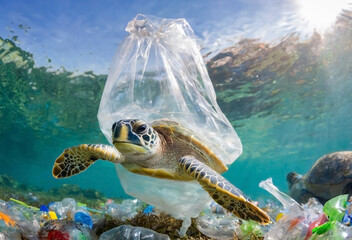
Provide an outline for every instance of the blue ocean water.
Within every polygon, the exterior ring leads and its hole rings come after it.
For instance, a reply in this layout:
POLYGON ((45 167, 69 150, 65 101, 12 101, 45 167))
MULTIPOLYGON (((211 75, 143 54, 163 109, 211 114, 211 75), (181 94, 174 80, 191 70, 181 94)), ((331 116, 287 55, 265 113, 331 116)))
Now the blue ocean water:
MULTIPOLYGON (((253 199, 269 197, 267 193, 258 187, 259 182, 270 177, 281 190, 287 191, 286 174, 293 170, 305 174, 317 159, 323 155, 332 152, 352 149, 352 37, 351 12, 344 10, 331 27, 325 32, 316 32, 306 36, 291 28, 285 28, 280 37, 272 41, 260 35, 246 34, 245 27, 241 31, 242 39, 236 39, 217 48, 205 60, 216 91, 219 105, 235 128, 243 144, 244 152, 224 176, 253 199)), ((104 51, 104 38, 94 44, 98 45, 91 55, 87 52, 81 53, 73 47, 68 48, 70 40, 57 37, 66 34, 59 31, 51 33, 50 40, 58 40, 56 53, 52 56, 46 52, 55 48, 53 43, 41 48, 38 41, 45 45, 44 38, 34 39, 37 33, 41 31, 40 14, 29 17, 23 7, 10 6, 15 10, 7 16, 15 22, 7 21, 7 31, 1 31, 0 48, 0 174, 7 174, 14 177, 21 182, 38 186, 47 189, 67 183, 78 184, 85 188, 94 188, 111 197, 127 197, 119 183, 114 165, 107 162, 100 161, 83 173, 68 179, 57 180, 52 177, 51 170, 55 159, 65 148, 82 143, 107 143, 99 128, 96 116, 101 95, 107 75, 107 66, 117 45, 109 41, 110 51, 102 62, 98 51, 104 51), (88 69, 78 64, 78 69, 69 68, 73 61, 66 61, 73 53, 82 56, 76 59, 96 61, 98 66, 85 64, 88 69), (66 41, 66 45, 61 45, 59 40, 66 41), (31 42, 35 42, 33 49, 29 46, 31 42), (105 71, 100 67, 105 62, 105 71)), ((189 12, 180 16, 190 17, 190 24, 195 23, 195 32, 208 31, 189 12)), ((121 33, 134 12, 129 12, 119 21, 121 33)), ((80 25, 85 26, 84 20, 88 17, 83 14, 80 21, 72 23, 78 30, 80 25)), ((236 10, 239 15, 244 14, 243 9, 248 6, 241 2, 236 10)), ((102 35, 117 38, 113 41, 121 40, 121 35, 102 35)), ((69 20, 58 10, 67 25, 69 20)), ((164 17, 178 17, 166 12, 164 17)), ((76 39, 72 39, 74 46, 79 45, 76 39)), ((163 14, 160 5, 157 14, 163 14)), ((231 36, 237 35, 234 28, 231 36)), ((227 8, 221 5, 218 10, 227 8)), ((110 33, 116 31, 109 29, 110 33)))

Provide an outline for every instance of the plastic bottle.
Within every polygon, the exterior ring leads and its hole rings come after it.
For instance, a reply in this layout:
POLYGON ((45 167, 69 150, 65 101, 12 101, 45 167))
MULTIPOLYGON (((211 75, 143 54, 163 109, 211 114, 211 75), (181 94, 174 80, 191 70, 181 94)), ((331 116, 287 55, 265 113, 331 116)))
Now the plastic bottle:
POLYGON ((85 227, 80 223, 74 221, 66 220, 48 220, 38 232, 39 238, 42 240, 80 240, 82 239, 97 240, 98 238, 94 232, 88 228, 85 227))
POLYGON ((0 221, 0 240, 22 240, 20 232, 16 229, 10 226, 6 225, 7 224, 3 221, 0 221))
POLYGON ((208 210, 203 211, 200 216, 196 220, 196 226, 199 231, 205 235, 211 238, 226 240, 227 239, 233 239, 236 231, 239 232, 240 224, 238 219, 232 215, 219 214, 213 213, 211 209, 206 209, 208 210))
POLYGON ((331 199, 325 203, 323 209, 324 213, 328 216, 330 222, 331 221, 342 221, 343 218, 345 214, 346 205, 347 201, 348 195, 341 195, 331 199))
POLYGON ((314 233, 310 239, 311 240, 324 240, 328 239, 335 240, 339 240, 352 239, 352 228, 345 225, 337 221, 333 221, 325 223, 317 228, 313 229, 313 233, 314 233))
POLYGON ((143 206, 142 202, 136 199, 126 199, 128 200, 124 200, 121 204, 118 204, 112 201, 108 201, 106 204, 106 209, 107 207, 106 213, 114 218, 122 221, 131 219, 137 215, 139 210, 143 210, 143 206))
POLYGON ((99 240, 170 240, 170 239, 167 235, 158 233, 152 230, 140 227, 135 227, 128 225, 122 225, 120 226, 112 229, 108 231, 103 233, 100 237, 99 240))

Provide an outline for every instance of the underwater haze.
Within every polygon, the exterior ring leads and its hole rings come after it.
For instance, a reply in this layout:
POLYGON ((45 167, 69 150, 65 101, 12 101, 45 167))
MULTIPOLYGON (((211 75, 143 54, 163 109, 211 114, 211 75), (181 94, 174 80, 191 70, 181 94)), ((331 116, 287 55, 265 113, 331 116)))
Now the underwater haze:
POLYGON ((82 143, 107 143, 98 125, 97 115, 100 99, 115 50, 126 35, 125 28, 128 22, 139 13, 166 18, 186 18, 197 36, 208 71, 216 92, 218 104, 235 129, 243 144, 243 154, 235 161, 224 175, 227 179, 253 199, 268 198, 269 194, 258 187, 259 182, 271 177, 280 190, 287 192, 286 174, 293 170, 304 175, 318 158, 327 153, 352 149, 352 8, 346 1, 337 1, 331 6, 329 1, 282 1, 278 0, 262 1, 153 1, 50 1, 38 0, 30 4, 26 1, 3 1, 0 12, 0 174, 7 174, 20 182, 48 189, 68 183, 99 190, 109 197, 127 197, 120 184, 113 164, 101 161, 80 174, 67 179, 54 179, 51 172, 54 161, 65 148, 82 143))

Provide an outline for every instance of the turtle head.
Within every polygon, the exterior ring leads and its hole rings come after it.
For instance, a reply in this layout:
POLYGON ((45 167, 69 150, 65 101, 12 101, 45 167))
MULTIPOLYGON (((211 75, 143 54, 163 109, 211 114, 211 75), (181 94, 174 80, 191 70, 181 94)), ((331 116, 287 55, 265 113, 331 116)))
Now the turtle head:
POLYGON ((289 189, 291 190, 293 186, 302 180, 302 175, 299 174, 295 172, 291 172, 287 174, 286 178, 289 185, 289 189))
POLYGON ((137 119, 128 119, 115 122, 112 126, 112 137, 113 143, 117 150, 126 156, 133 156, 137 157, 140 156, 147 157, 154 154, 157 150, 159 146, 160 142, 158 133, 154 130, 152 126, 141 120, 137 119))
POLYGON ((289 194, 292 198, 301 203, 304 197, 304 196, 308 196, 309 191, 307 190, 305 185, 304 182, 304 177, 301 175, 295 172, 289 172, 291 173, 287 174, 287 179, 289 190, 289 194))

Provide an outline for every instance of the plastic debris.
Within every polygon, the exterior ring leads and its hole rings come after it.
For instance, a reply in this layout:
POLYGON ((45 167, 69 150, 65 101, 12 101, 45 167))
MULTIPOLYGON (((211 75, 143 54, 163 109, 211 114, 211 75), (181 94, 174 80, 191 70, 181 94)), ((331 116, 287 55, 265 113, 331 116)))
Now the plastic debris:
POLYGON ((42 227, 46 221, 50 220, 50 216, 49 216, 48 212, 42 211, 38 211, 34 216, 36 220, 39 224, 40 227, 42 227))
POLYGON ((319 226, 320 226, 328 221, 328 220, 327 216, 323 213, 318 217, 318 219, 314 221, 309 224, 307 234, 305 239, 309 239, 309 238, 313 233, 313 229, 314 229, 319 226))
MULTIPOLYGON (((339 196, 330 200, 323 206, 315 199, 309 199, 308 203, 301 205, 277 189, 270 179, 261 184, 277 196, 284 203, 284 207, 273 201, 265 201, 265 209, 277 223, 267 226, 263 226, 251 221, 242 221, 230 214, 214 201, 204 210, 196 220, 196 228, 205 235, 213 239, 261 239, 264 235, 264 239, 300 239, 304 240, 325 239, 345 239, 352 238, 352 227, 347 226, 351 221, 351 200, 347 201, 348 195, 339 196)), ((0 200, 0 240, 41 239, 47 240, 98 239, 92 228, 94 223, 99 221, 103 216, 102 214, 91 214, 86 205, 77 202, 71 198, 66 198, 60 202, 56 202, 36 208, 29 206, 25 203, 12 200, 8 202, 0 200)), ((141 211, 145 214, 157 214, 159 210, 147 205, 136 199, 127 199, 118 204, 109 199, 101 209, 92 211, 109 214, 113 217, 120 220, 128 220, 135 216, 141 211)), ((124 225, 104 233, 100 239, 169 239, 167 235, 160 234, 148 229, 124 225), (118 238, 114 234, 122 234, 118 238)))
POLYGON ((233 239, 236 231, 240 226, 239 220, 236 218, 230 215, 217 216, 216 214, 210 214, 208 215, 202 215, 197 218, 196 222, 196 226, 199 231, 205 235, 212 238, 219 239, 233 239))
MULTIPOLYGON (((339 240, 352 239, 352 228, 341 223, 337 221, 331 221, 333 222, 328 222, 323 225, 319 226, 324 228, 324 231, 320 231, 319 233, 319 231, 315 229, 313 236, 310 238, 313 240, 339 240)), ((317 228, 320 230, 322 229, 320 228, 321 229, 317 228)))
POLYGON ((281 220, 280 219, 285 215, 283 213, 280 213, 276 216, 275 221, 281 220))
POLYGON ((241 239, 245 240, 257 239, 261 239, 264 235, 263 229, 264 227, 259 225, 257 222, 253 221, 243 221, 243 222, 240 226, 240 231, 242 232, 237 233, 238 238, 241 239))
POLYGON ((140 227, 135 227, 128 225, 122 225, 120 226, 112 229, 108 231, 103 233, 100 237, 99 240, 170 240, 169 236, 162 234, 156 232, 152 230, 140 227))
POLYGON ((346 204, 346 208, 345 213, 342 220, 342 223, 346 225, 347 226, 351 226, 352 218, 352 207, 351 200, 352 202, 352 197, 349 197, 349 198, 346 204))
POLYGON ((348 199, 348 195, 341 195, 333 198, 326 202, 323 209, 325 214, 329 216, 329 221, 323 224, 312 229, 313 234, 312 239, 348 239, 352 238, 352 228, 350 227, 351 221, 351 198, 348 199))
POLYGON ((16 229, 7 225, 3 222, 0 221, 0 240, 22 240, 21 235, 21 234, 18 229, 16 229))
POLYGON ((227 214, 228 212, 227 210, 220 205, 214 201, 213 200, 210 204, 210 209, 211 209, 213 213, 222 214, 227 214))
POLYGON ((145 214, 151 214, 153 212, 154 208, 153 206, 149 205, 143 210, 144 215, 145 214))
POLYGON ((92 213, 103 214, 104 214, 104 211, 99 210, 90 208, 89 207, 85 207, 86 210, 92 213))
POLYGON ((183 220, 180 230, 180 236, 185 236, 187 230, 191 224, 191 218, 189 217, 197 218, 202 211, 207 208, 212 200, 209 195, 198 182, 192 181, 186 183, 181 181, 177 181, 164 179, 160 179, 134 174, 130 172, 120 165, 117 166, 119 176, 122 183, 127 194, 141 199, 145 202, 156 207, 160 211, 170 214, 173 218, 183 220), (140 182, 140 184, 136 184, 136 182, 140 182))
POLYGON ((39 238, 42 240, 78 240, 82 239, 97 240, 98 238, 96 234, 90 229, 85 227, 81 224, 74 221, 66 220, 48 220, 38 232, 39 238))
POLYGON ((207 209, 204 210, 196 220, 196 226, 199 231, 205 235, 213 239, 225 240, 230 239, 260 239, 263 237, 267 227, 259 225, 257 222, 240 220, 232 214, 230 213, 215 202, 212 202, 207 209))
POLYGON ((277 221, 284 215, 285 209, 281 203, 280 205, 280 202, 269 199, 264 200, 266 201, 260 203, 259 205, 262 206, 264 206, 263 209, 266 213, 267 212, 271 219, 275 219, 275 221, 277 221))
POLYGON ((236 234, 240 233, 240 221, 236 217, 231 214, 225 214, 225 212, 220 209, 218 214, 217 211, 221 206, 214 202, 209 205, 209 208, 205 209, 196 220, 196 226, 199 231, 205 235, 211 238, 224 240, 229 239, 233 239, 236 234))
POLYGON ((29 208, 33 210, 38 211, 39 209, 39 208, 28 205, 25 203, 19 200, 12 198, 10 198, 10 201, 12 201, 23 206, 27 208, 29 208))
POLYGON ((49 211, 48 213, 51 220, 55 220, 58 219, 56 213, 52 211, 49 211))
MULTIPOLYGON (((83 203, 78 202, 77 204, 79 208, 87 210, 89 212, 93 213, 104 214, 104 211, 91 208, 87 207, 87 205, 83 203)), ((103 203, 102 207, 106 206, 105 205, 103 202, 102 205, 103 203)))
POLYGON ((285 211, 282 216, 276 218, 279 220, 273 225, 268 233, 266 233, 264 239, 270 240, 279 239, 300 239, 305 240, 309 239, 312 234, 312 229, 322 224, 327 221, 327 218, 323 212, 323 207, 317 200, 313 198, 309 199, 308 203, 301 205, 287 195, 279 191, 276 186, 273 185, 271 177, 268 179, 262 182, 258 185, 268 191, 278 199, 285 207, 285 211))
POLYGON ((77 222, 79 222, 83 224, 84 225, 85 225, 91 229, 92 229, 93 225, 93 222, 90 216, 82 212, 77 212, 75 215, 74 220, 77 222))
POLYGON ((331 199, 325 203, 323 209, 324 213, 328 216, 330 222, 331 221, 342 221, 343 218, 345 214, 346 205, 347 201, 348 195, 341 195, 331 199))
POLYGON ((15 225, 15 221, 12 220, 11 217, 1 212, 0 213, 0 220, 3 220, 7 226, 11 226, 9 225, 13 226, 15 225))
MULTIPOLYGON (((0 200, 0 240, 11 239, 17 240, 17 236, 27 239, 33 240, 38 239, 38 232, 40 229, 43 234, 41 239, 98 239, 96 238, 92 238, 90 234, 93 233, 90 229, 93 225, 93 221, 85 207, 84 204, 77 204, 73 198, 67 198, 59 202, 51 203, 47 205, 43 205, 39 208, 32 207, 21 201, 12 198, 9 202, 7 202, 0 200), (52 231, 48 231, 48 224, 51 223, 52 231), (76 221, 68 221, 74 219, 76 221), (51 221, 56 220, 55 223, 51 221)), ((98 220, 97 215, 94 219, 98 220)), ((93 234, 92 236, 97 236, 93 234)))
POLYGON ((85 203, 77 202, 77 204, 79 207, 83 207, 86 208, 87 206, 85 203))
POLYGON ((34 211, 33 208, 20 201, 14 200, 16 201, 10 200, 12 201, 6 202, 0 200, 0 210, 1 214, 0 221, 0 232, 4 232, 4 239, 16 239, 19 233, 23 239, 36 239, 37 235, 37 231, 38 231, 40 227, 39 223, 35 217, 37 211, 34 211))
POLYGON ((41 205, 39 210, 42 211, 49 212, 49 210, 46 205, 41 205))
POLYGON ((80 204, 80 207, 73 198, 66 198, 59 202, 49 203, 49 210, 55 212, 58 219, 66 219, 73 220, 75 217, 76 212, 82 212, 86 214, 87 215, 89 215, 89 213, 84 205, 80 204))
POLYGON ((303 211, 302 206, 289 196, 287 194, 283 193, 275 186, 274 185, 272 181, 272 178, 268 178, 267 180, 260 182, 259 186, 267 191, 277 198, 281 203, 287 211, 292 212, 292 213, 295 212, 298 214, 302 214, 303 211))
POLYGON ((336 221, 329 221, 325 223, 312 229, 312 233, 314 234, 321 235, 330 230, 333 229, 333 228, 336 223, 336 221))
POLYGON ((143 203, 140 201, 136 199, 126 199, 128 200, 123 200, 121 204, 118 204, 112 201, 108 201, 105 206, 106 208, 106 213, 114 218, 122 221, 131 219, 137 215, 139 211, 143 210, 143 203))

